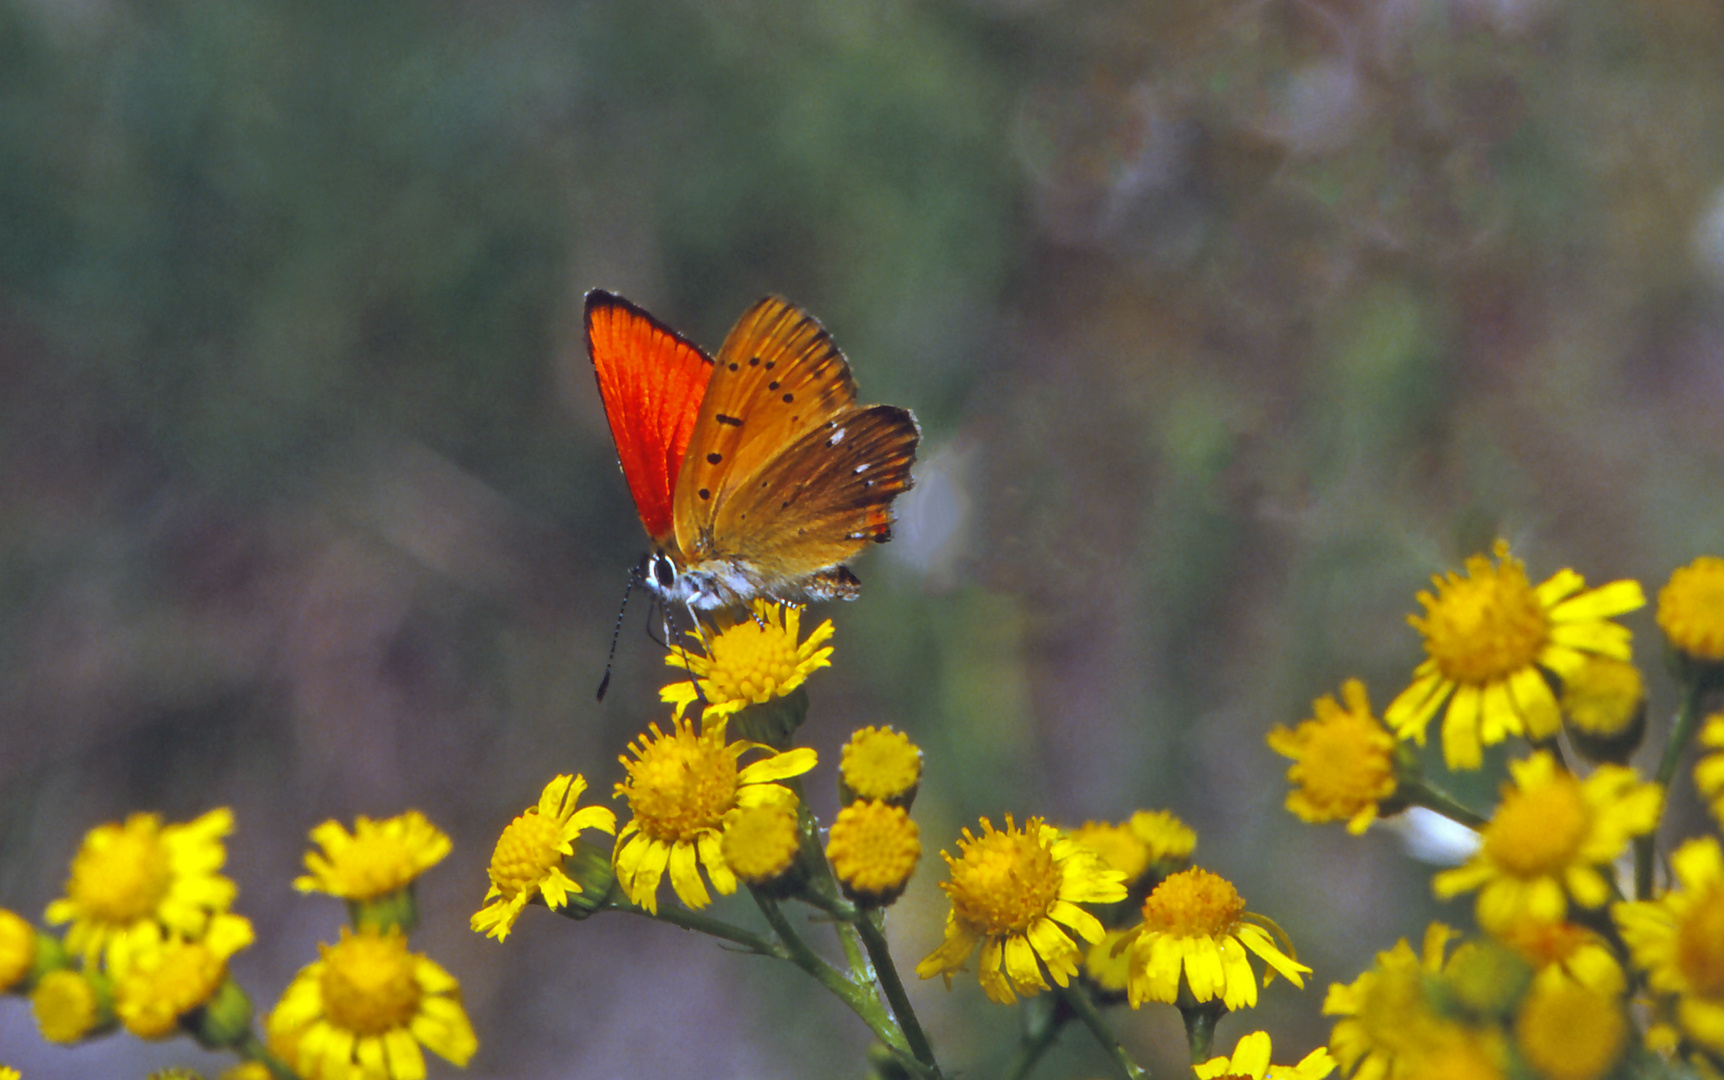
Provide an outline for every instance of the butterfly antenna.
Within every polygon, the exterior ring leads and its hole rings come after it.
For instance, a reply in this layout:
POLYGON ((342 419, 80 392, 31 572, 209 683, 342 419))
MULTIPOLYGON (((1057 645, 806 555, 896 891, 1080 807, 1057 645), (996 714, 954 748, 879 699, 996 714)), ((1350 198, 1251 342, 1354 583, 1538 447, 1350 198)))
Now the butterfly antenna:
POLYGON ((641 569, 637 566, 631 571, 622 602, 617 615, 603 676, 597 690, 596 700, 603 702, 611 678, 615 654, 629 598, 635 585, 641 581, 641 569))

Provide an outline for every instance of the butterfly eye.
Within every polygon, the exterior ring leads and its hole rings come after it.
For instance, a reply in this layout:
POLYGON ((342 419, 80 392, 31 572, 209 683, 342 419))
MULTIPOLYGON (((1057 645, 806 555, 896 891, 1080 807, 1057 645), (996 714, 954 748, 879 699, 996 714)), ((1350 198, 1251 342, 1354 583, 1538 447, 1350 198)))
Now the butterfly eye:
POLYGON ((675 571, 669 559, 662 555, 654 559, 653 572, 654 577, 660 587, 667 589, 673 585, 675 580, 675 571))

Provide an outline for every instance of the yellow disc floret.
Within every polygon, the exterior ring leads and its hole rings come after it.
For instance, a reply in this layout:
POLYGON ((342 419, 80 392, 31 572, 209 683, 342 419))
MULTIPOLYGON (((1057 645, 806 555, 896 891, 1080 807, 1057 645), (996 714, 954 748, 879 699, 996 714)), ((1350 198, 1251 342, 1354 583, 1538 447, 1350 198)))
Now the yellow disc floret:
POLYGON ((222 840, 232 829, 232 812, 222 807, 186 824, 163 825, 156 814, 133 814, 125 823, 98 826, 86 835, 73 861, 66 896, 49 904, 45 918, 51 923, 73 923, 65 941, 69 951, 93 961, 128 934, 150 926, 192 938, 201 935, 211 915, 227 909, 238 891, 232 881, 218 873, 226 858, 222 840))
POLYGON ((907 736, 888 727, 866 727, 856 731, 842 748, 840 770, 842 781, 855 798, 896 802, 914 791, 920 781, 922 766, 922 752, 907 736))
POLYGON ((1496 565, 1481 555, 1466 560, 1466 576, 1450 573, 1435 581, 1437 593, 1421 592, 1417 598, 1426 609, 1425 617, 1411 616, 1408 621, 1424 636, 1427 653, 1446 677, 1462 684, 1481 684, 1497 681, 1534 663, 1550 637, 1551 623, 1519 560, 1507 555, 1507 544, 1498 543, 1496 565))
POLYGON ((1705 837, 1685 842, 1670 858, 1679 887, 1674 887, 1655 900, 1620 903, 1613 907, 1613 915, 1637 968, 1647 973, 1647 983, 1654 992, 1677 996, 1676 1018, 1683 1031, 1714 1054, 1724 1054, 1724 854, 1716 837, 1705 837))
POLYGON ((1701 757, 1694 767, 1694 779, 1697 788, 1708 801, 1715 819, 1724 824, 1724 713, 1715 713, 1708 716, 1697 737, 1699 744, 1711 752, 1701 757))
POLYGON ((1712 556, 1701 556, 1687 566, 1676 570, 1658 595, 1657 623, 1676 650, 1702 663, 1724 662, 1724 559, 1712 556))
POLYGON ((1428 925, 1421 952, 1416 954, 1404 938, 1391 949, 1377 953, 1376 964, 1348 984, 1331 984, 1322 1007, 1323 1014, 1340 1016, 1332 1031, 1329 1044, 1339 1062, 1342 1074, 1364 1080, 1406 1075, 1411 1061, 1422 1057, 1441 1041, 1452 1024, 1434 1009, 1427 988, 1443 969, 1446 949, 1454 931, 1441 923, 1428 925))
POLYGON ((1315 700, 1313 717, 1291 730, 1278 725, 1266 738, 1271 749, 1294 760, 1286 778, 1296 786, 1287 796, 1286 807, 1301 819, 1312 823, 1345 820, 1350 833, 1363 833, 1377 816, 1380 803, 1394 794, 1397 786, 1394 765, 1395 738, 1372 714, 1364 684, 1352 678, 1341 686, 1345 708, 1329 695, 1315 700))
POLYGON ((175 937, 148 942, 145 935, 133 935, 125 952, 115 958, 115 1012, 128 1031, 143 1039, 162 1039, 177 1033, 179 1018, 210 1001, 226 980, 228 959, 253 942, 253 929, 248 919, 227 912, 214 916, 204 937, 192 942, 175 937))
POLYGON ((675 705, 674 716, 680 718, 689 705, 704 700, 708 720, 733 713, 750 704, 762 704, 786 695, 800 687, 814 670, 829 666, 832 647, 824 644, 834 633, 830 620, 823 621, 805 641, 799 642, 800 608, 756 599, 749 615, 722 622, 713 633, 689 632, 691 648, 672 648, 666 658, 667 665, 687 670, 694 679, 662 688, 661 700, 675 705))
POLYGON ((1477 914, 1482 927, 1500 933, 1522 921, 1557 922, 1565 918, 1570 898, 1585 907, 1598 907, 1610 897, 1610 884, 1603 871, 1625 849, 1630 838, 1653 830, 1663 801, 1659 785, 1641 782, 1631 768, 1602 764, 1583 781, 1562 768, 1551 754, 1542 750, 1526 760, 1509 763, 1513 782, 1503 786, 1503 800, 1485 831, 1481 849, 1466 865, 1438 874, 1432 882, 1438 897, 1448 898, 1479 887, 1477 914))
POLYGON ((1552 1080, 1597 1080, 1608 1072, 1621 1055, 1627 1041, 1628 1023, 1618 999, 1572 983, 1552 982, 1535 985, 1522 1004, 1515 1022, 1516 1039, 1526 1060, 1541 1075, 1552 1080))
POLYGON ((29 922, 10 910, 0 908, 0 992, 8 991, 21 983, 30 972, 35 961, 36 945, 36 930, 29 922))
POLYGON ((1638 667, 1628 661, 1592 655, 1586 662, 1564 680, 1561 698, 1562 710, 1568 721, 1577 731, 1597 737, 1614 737, 1629 728, 1641 711, 1645 698, 1644 680, 1638 667))
POLYGON ((687 717, 674 721, 670 733, 650 725, 650 735, 629 745, 634 758, 621 758, 628 777, 616 785, 615 794, 627 800, 634 816, 620 831, 613 858, 619 884, 632 901, 655 913, 657 885, 668 866, 674 890, 683 903, 699 909, 711 901, 698 870, 702 866, 720 894, 733 893, 737 884, 719 843, 725 816, 733 809, 772 802, 796 804, 796 795, 776 781, 805 773, 817 763, 814 750, 803 747, 775 754, 768 747, 746 741, 726 742, 724 720, 706 721, 698 735, 687 717), (751 751, 765 751, 769 755, 739 769, 738 758, 751 751))
POLYGON ((606 807, 576 807, 587 782, 580 775, 557 775, 542 791, 539 803, 514 819, 500 834, 488 871, 491 885, 486 895, 486 906, 469 921, 473 930, 504 940, 524 906, 537 894, 552 911, 564 907, 569 893, 581 893, 584 887, 567 876, 562 869, 563 857, 573 855, 580 833, 588 828, 615 833, 615 814, 606 807))
POLYGON ((1132 950, 1128 996, 1134 1009, 1146 1001, 1177 1002, 1182 980, 1197 1003, 1221 998, 1230 1010, 1256 1003, 1257 985, 1246 955, 1249 951, 1266 963, 1265 985, 1276 971, 1300 987, 1309 968, 1282 952, 1270 934, 1246 910, 1246 903, 1229 881, 1204 869, 1194 867, 1168 877, 1151 892, 1143 904, 1141 924, 1121 942, 1132 950))
POLYGON ((305 1080, 421 1080, 426 1075, 421 1045, 457 1065, 465 1065, 478 1045, 461 1003, 459 985, 447 971, 425 957, 409 952, 399 931, 343 930, 338 944, 320 946, 321 959, 299 972, 268 1019, 269 1045, 305 1080))
POLYGON ((742 881, 755 885, 768 883, 784 874, 794 863, 801 839, 797 807, 793 802, 779 802, 732 809, 726 819, 721 841, 721 851, 730 868, 742 881))
POLYGON ((840 811, 831 828, 826 853, 845 893, 862 903, 876 905, 888 903, 903 892, 919 860, 921 849, 918 827, 903 807, 880 801, 869 800, 852 803, 840 811))
POLYGON ((69 1044, 77 1042, 112 1020, 107 994, 95 982, 102 976, 66 969, 57 969, 44 974, 31 993, 31 1006, 41 1034, 48 1042, 69 1044))
POLYGON ((1196 833, 1173 813, 1166 810, 1153 811, 1139 810, 1134 813, 1127 823, 1135 836, 1147 846, 1151 865, 1167 866, 1184 862, 1193 854, 1197 840, 1196 833))
POLYGON ((1149 847, 1128 824, 1089 821, 1069 833, 1073 840, 1097 853, 1109 867, 1123 874, 1125 883, 1128 887, 1136 882, 1151 865, 1151 853, 1149 847))
POLYGON ((1626 579, 1587 591, 1582 576, 1566 568, 1534 588, 1521 564, 1499 540, 1492 559, 1477 555, 1467 560, 1465 576, 1453 573, 1434 579, 1435 591, 1417 594, 1426 614, 1408 619, 1423 637, 1427 657, 1414 672, 1413 683, 1390 704, 1382 719, 1401 736, 1423 743, 1429 719, 1442 711, 1444 757, 1450 769, 1479 768, 1482 748, 1517 734, 1543 741, 1561 729, 1561 712, 1544 673, 1567 678, 1592 654, 1627 660, 1631 649, 1629 630, 1609 620, 1645 604, 1639 584, 1626 579))
POLYGON ((308 851, 304 861, 309 873, 294 880, 294 887, 303 892, 317 891, 350 900, 368 900, 400 890, 449 854, 451 839, 417 811, 410 811, 381 822, 358 816, 352 834, 337 821, 326 821, 312 830, 310 837, 323 851, 308 851))
POLYGON ((1077 905, 1086 902, 1112 902, 1126 896, 1121 874, 1106 867, 1099 856, 1035 817, 1019 829, 1008 814, 1004 830, 997 830, 983 817, 980 837, 964 829, 957 858, 942 852, 951 876, 941 887, 951 902, 944 943, 916 967, 923 979, 942 974, 947 979, 965 963, 978 944, 982 947, 978 978, 990 999, 1004 1004, 1049 988, 1041 966, 1063 987, 1076 972, 1083 953, 1068 934, 1068 929, 1089 942, 1100 940, 1105 930, 1094 916, 1077 905))

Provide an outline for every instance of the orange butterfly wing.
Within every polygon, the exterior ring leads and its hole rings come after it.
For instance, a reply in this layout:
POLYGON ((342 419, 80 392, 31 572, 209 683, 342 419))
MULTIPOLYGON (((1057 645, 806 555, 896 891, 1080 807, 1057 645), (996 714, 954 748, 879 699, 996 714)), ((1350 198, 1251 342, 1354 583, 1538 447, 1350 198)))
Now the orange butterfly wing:
POLYGON ((677 541, 691 563, 712 556, 715 513, 791 442, 854 404, 856 391, 848 364, 819 322, 781 298, 769 297, 756 303, 738 321, 722 345, 695 428, 697 452, 678 479, 673 503, 677 541))
POLYGON ((911 470, 921 432, 912 415, 900 407, 877 405, 848 409, 788 445, 720 508, 712 527, 714 548, 753 565, 765 579, 790 584, 850 560, 869 543, 891 540, 892 499, 912 486, 911 470))
POLYGON ((670 541, 674 530, 673 500, 677 479, 714 369, 713 362, 704 352, 633 304, 610 293, 594 290, 586 295, 585 323, 589 352, 621 467, 647 533, 661 549, 670 541))
POLYGON ((908 411, 885 406, 858 409, 855 383, 847 361, 815 319, 779 297, 759 301, 738 321, 720 350, 692 440, 696 449, 679 476, 673 503, 678 546, 691 563, 717 558, 746 562, 773 585, 789 585, 854 556, 868 541, 890 539, 890 500, 908 487, 919 431, 908 411))

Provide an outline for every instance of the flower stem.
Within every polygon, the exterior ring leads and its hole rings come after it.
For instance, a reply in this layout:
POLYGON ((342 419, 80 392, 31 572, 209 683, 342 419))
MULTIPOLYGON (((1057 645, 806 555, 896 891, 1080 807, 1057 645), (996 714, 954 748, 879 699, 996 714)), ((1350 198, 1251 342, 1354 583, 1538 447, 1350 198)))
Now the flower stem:
MULTIPOLYGON (((1699 724, 1702 713, 1701 703, 1709 682, 1704 677, 1696 675, 1690 678, 1683 700, 1667 741, 1655 779, 1665 793, 1665 805, 1668 805, 1668 789, 1682 755, 1699 724)), ((1648 900, 1652 897, 1656 829, 1635 839, 1633 846, 1635 887, 1636 900, 1648 900)))
POLYGON ((919 1075, 938 1077, 920 1059, 908 1054, 909 1047, 903 1031, 881 1003, 871 984, 860 984, 814 953, 798 934, 775 900, 756 891, 752 894, 763 915, 783 944, 784 957, 808 973, 851 1008, 885 1045, 898 1052, 896 1056, 913 1066, 919 1075))
POLYGON ((298 1074, 271 1053, 253 1033, 248 1033, 235 1049, 245 1059, 260 1063, 269 1071, 274 1080, 299 1080, 298 1074))
POLYGON ((1130 1080, 1148 1080, 1149 1073, 1133 1061, 1085 991, 1078 983, 1074 982, 1058 991, 1061 996, 1090 1031, 1100 1045, 1111 1057, 1122 1073, 1130 1080))
POLYGON ((876 975, 890 1006, 903 1030, 910 1050, 918 1060, 937 1072, 937 1066, 931 1046, 910 1003, 890 952, 883 930, 883 913, 876 911, 857 911, 854 924, 873 964, 876 975))
POLYGON ((1488 823, 1488 819, 1476 813, 1458 801, 1455 797, 1421 777, 1409 783, 1409 789, 1405 793, 1408 803, 1428 809, 1476 831, 1481 831, 1488 823))
POLYGON ((1199 1006, 1191 1008, 1182 1008, 1181 1012, 1187 1036, 1191 1061, 1194 1066, 1207 1061, 1212 1053, 1215 1027, 1224 1010, 1218 1010, 1211 1006, 1199 1006))
POLYGON ((754 933, 686 908, 678 907, 665 907, 654 913, 632 904, 613 903, 609 906, 614 910, 638 915, 734 943, 756 954, 787 960, 792 959, 785 949, 754 933))

